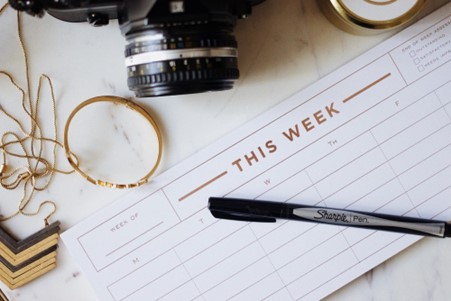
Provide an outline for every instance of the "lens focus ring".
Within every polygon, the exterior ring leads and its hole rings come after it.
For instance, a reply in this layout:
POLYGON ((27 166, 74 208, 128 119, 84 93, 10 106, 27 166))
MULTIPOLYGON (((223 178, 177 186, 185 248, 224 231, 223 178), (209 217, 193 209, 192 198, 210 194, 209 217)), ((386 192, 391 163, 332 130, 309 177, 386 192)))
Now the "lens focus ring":
POLYGON ((129 87, 133 87, 133 89, 139 97, 196 93, 205 91, 229 89, 233 87, 233 82, 239 78, 239 73, 236 58, 230 58, 200 59, 189 59, 143 64, 137 66, 129 67, 128 80, 129 87))
POLYGON ((228 80, 229 79, 234 79, 238 78, 239 74, 237 70, 229 69, 224 69, 208 70, 204 69, 202 70, 180 71, 169 73, 162 73, 156 74, 131 77, 128 80, 129 85, 136 86, 163 83, 179 82, 180 81, 220 79, 228 80))

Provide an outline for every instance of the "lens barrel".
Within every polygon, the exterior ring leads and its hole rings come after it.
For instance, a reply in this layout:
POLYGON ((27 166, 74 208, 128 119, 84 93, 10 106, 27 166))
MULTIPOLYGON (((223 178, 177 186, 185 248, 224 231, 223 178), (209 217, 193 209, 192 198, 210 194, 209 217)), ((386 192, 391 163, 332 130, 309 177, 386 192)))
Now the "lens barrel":
POLYGON ((231 89, 235 81, 239 76, 237 60, 237 43, 233 35, 233 24, 213 24, 207 21, 193 21, 189 23, 166 25, 161 28, 152 28, 126 34, 127 44, 125 53, 129 87, 139 97, 146 97, 197 93, 209 91, 217 91, 231 89))

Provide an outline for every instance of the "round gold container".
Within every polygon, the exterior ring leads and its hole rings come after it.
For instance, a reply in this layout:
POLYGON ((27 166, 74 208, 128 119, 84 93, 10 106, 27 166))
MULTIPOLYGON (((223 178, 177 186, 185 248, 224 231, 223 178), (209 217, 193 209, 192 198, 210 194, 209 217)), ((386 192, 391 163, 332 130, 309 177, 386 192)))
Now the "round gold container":
POLYGON ((367 35, 380 33, 409 23, 417 14, 425 4, 426 0, 319 0, 318 2, 323 12, 330 21, 339 28, 345 31, 355 34, 367 35))

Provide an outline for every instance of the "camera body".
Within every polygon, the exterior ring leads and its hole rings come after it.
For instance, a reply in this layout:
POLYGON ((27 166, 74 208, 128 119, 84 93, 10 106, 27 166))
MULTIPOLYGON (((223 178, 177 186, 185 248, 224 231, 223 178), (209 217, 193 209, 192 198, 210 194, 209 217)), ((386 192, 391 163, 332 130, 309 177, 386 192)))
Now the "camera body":
POLYGON ((245 18, 251 14, 253 6, 265 0, 127 0, 119 1, 97 0, 9 0, 10 5, 16 9, 37 16, 42 16, 45 12, 60 20, 70 22, 88 22, 95 26, 107 25, 110 19, 118 19, 120 29, 127 42, 125 54, 129 88, 139 97, 148 97, 216 91, 230 89, 239 77, 237 58, 237 42, 232 32, 238 19, 245 18))

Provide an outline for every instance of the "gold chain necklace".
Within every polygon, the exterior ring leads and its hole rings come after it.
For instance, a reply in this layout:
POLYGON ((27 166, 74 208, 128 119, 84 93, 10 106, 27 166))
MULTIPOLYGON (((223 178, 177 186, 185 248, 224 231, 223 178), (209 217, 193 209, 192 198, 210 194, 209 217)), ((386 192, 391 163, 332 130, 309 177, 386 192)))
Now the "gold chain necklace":
MULTIPOLYGON (((47 189, 56 173, 69 174, 73 172, 60 170, 56 166, 58 148, 63 148, 63 144, 58 141, 58 136, 56 112, 56 103, 53 85, 50 77, 44 74, 40 76, 35 101, 32 95, 28 56, 22 33, 22 23, 20 13, 17 13, 17 26, 18 36, 25 64, 26 83, 27 89, 21 88, 9 71, 0 70, 0 75, 6 78, 9 82, 21 95, 21 105, 23 110, 30 122, 28 130, 20 120, 7 111, 0 102, 0 112, 16 125, 19 133, 8 131, 1 135, 0 148, 1 155, 0 176, 0 184, 4 189, 13 190, 23 186, 23 192, 16 211, 8 215, 1 215, 0 221, 6 221, 18 215, 36 216, 44 205, 49 205, 53 207, 51 211, 45 218, 45 224, 48 225, 48 220, 56 209, 56 204, 52 201, 47 200, 40 203, 38 209, 32 212, 26 210, 35 192, 47 189), (42 87, 46 82, 50 90, 50 100, 52 108, 53 128, 52 138, 46 137, 38 120, 38 115, 41 101, 42 87), (12 158, 18 158, 25 165, 18 167, 8 165, 12 158), (43 158, 43 152, 50 146, 52 155, 50 159, 43 158)), ((4 12, 9 4, 6 4, 0 8, 0 17, 4 12)))
MULTIPOLYGON (((26 82, 27 88, 23 89, 9 72, 0 69, 0 77, 4 77, 21 95, 21 106, 30 122, 28 130, 20 120, 3 107, 0 98, 0 117, 4 116, 17 127, 18 131, 7 131, 0 136, 0 186, 8 190, 14 190, 23 187, 23 193, 16 210, 8 215, 0 215, 0 222, 8 220, 19 215, 28 216, 37 216, 45 204, 53 207, 44 219, 45 227, 22 240, 18 240, 0 226, 0 280, 6 284, 11 290, 26 284, 56 267, 57 251, 60 227, 58 221, 49 224, 48 220, 56 210, 56 205, 53 201, 47 200, 41 202, 35 211, 26 210, 36 191, 42 191, 48 188, 55 173, 68 174, 74 172, 60 170, 56 166, 58 148, 64 148, 58 139, 56 112, 56 103, 53 85, 51 79, 45 74, 40 76, 35 100, 33 102, 28 57, 22 34, 20 13, 17 13, 17 30, 25 65, 26 82), (46 81, 50 90, 50 99, 53 116, 53 134, 50 138, 45 136, 38 119, 41 97, 41 89, 46 81), (51 148, 51 156, 50 160, 44 157, 47 147, 51 148), (14 167, 14 162, 25 162, 22 166, 14 167)), ((5 4, 0 9, 0 17, 4 12, 9 4, 5 4)), ((8 104, 13 103, 9 99, 8 104)))

